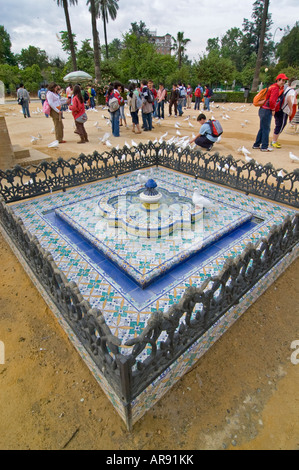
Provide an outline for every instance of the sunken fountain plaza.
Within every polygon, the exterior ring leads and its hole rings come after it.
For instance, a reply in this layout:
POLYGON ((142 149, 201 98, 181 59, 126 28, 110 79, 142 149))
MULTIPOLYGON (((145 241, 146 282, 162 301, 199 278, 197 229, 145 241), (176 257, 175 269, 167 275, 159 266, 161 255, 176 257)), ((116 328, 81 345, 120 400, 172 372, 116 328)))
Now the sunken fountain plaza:
POLYGON ((173 386, 298 256, 299 226, 298 170, 282 176, 273 167, 235 161, 232 157, 223 157, 213 152, 206 153, 186 146, 183 150, 172 144, 151 142, 130 148, 114 149, 103 154, 81 155, 70 160, 44 161, 26 168, 16 165, 10 170, 0 169, 0 220, 2 233, 97 381, 129 429, 173 386))

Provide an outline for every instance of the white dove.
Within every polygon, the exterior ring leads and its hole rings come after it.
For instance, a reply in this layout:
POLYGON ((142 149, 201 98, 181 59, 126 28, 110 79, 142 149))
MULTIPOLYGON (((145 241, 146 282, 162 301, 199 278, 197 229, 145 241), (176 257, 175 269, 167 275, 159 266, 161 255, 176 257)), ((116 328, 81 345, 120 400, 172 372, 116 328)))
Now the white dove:
POLYGON ((34 145, 38 140, 38 138, 33 136, 31 136, 31 141, 34 145))
POLYGON ((177 121, 174 126, 176 128, 180 128, 181 126, 177 121))
POLYGON ((48 148, 58 148, 59 146, 59 142, 60 141, 56 140, 54 141, 48 145, 48 148))
POLYGON ((145 184, 147 182, 147 178, 145 176, 140 173, 138 173, 137 178, 138 182, 141 184, 145 184))
POLYGON ((193 127, 192 128, 194 127, 191 122, 188 122, 189 127, 193 127))
POLYGON ((168 134, 168 132, 167 132, 161 136, 162 139, 166 139, 166 138, 168 134))
POLYGON ((246 155, 245 154, 245 160, 248 162, 250 162, 254 160, 250 157, 246 155))
POLYGON ((105 140, 107 141, 103 142, 107 147, 112 147, 112 145, 109 140, 105 140))
POLYGON ((133 147, 137 147, 139 145, 133 140, 131 140, 131 143, 133 147))
POLYGON ((199 189, 195 189, 192 198, 192 202, 196 205, 201 205, 205 208, 207 208, 207 209, 213 205, 211 201, 207 198, 201 195, 199 189))
POLYGON ((178 129, 176 132, 177 135, 181 136, 181 133, 178 129))
POLYGON ((299 157, 295 156, 292 152, 289 152, 289 156, 292 161, 296 162, 298 161, 299 163, 299 157))
POLYGON ((278 172, 278 176, 283 178, 284 176, 283 170, 281 170, 278 172))

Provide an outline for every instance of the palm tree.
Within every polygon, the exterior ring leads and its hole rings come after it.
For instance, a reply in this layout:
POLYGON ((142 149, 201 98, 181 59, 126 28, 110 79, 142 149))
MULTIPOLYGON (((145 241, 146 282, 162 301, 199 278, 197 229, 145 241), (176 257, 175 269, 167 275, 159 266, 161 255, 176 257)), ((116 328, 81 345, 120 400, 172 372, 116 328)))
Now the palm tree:
POLYGON ((72 60, 73 67, 73 71, 77 71, 77 65, 75 49, 74 41, 71 26, 68 8, 69 4, 72 5, 76 5, 78 4, 78 0, 67 0, 56 0, 58 6, 63 6, 66 20, 67 29, 70 47, 71 56, 72 60))
POLYGON ((96 0, 96 7, 98 11, 98 17, 102 16, 104 28, 105 43, 106 51, 106 57, 108 60, 108 50, 107 31, 106 24, 108 23, 109 15, 112 20, 115 20, 117 15, 117 11, 119 7, 118 4, 118 0, 96 0))
POLYGON ((258 87, 260 70, 262 63, 263 50, 264 46, 266 28, 267 24, 268 12, 270 0, 264 0, 264 5, 260 36, 259 41, 259 46, 257 56, 255 72, 252 84, 251 90, 252 92, 256 92, 258 87))
POLYGON ((184 55, 185 49, 186 44, 192 40, 184 38, 184 32, 178 32, 177 34, 177 38, 172 37, 173 42, 174 40, 174 46, 173 44, 172 49, 177 51, 178 63, 179 68, 181 68, 182 64, 182 60, 184 55))
POLYGON ((96 20, 97 22, 97 11, 96 0, 87 0, 87 5, 91 5, 90 6, 89 10, 91 14, 92 29, 93 39, 94 58, 95 72, 95 78, 99 84, 101 80, 100 57, 100 44, 99 37, 97 29, 96 20))

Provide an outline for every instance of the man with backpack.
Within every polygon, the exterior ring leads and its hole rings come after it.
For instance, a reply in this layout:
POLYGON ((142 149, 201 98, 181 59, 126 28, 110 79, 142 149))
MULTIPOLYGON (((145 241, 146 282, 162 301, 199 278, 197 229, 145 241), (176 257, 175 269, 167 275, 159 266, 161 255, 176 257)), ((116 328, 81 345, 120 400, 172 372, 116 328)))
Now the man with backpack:
POLYGON ((210 125, 210 121, 207 121, 205 114, 200 114, 197 119, 197 120, 201 125, 201 127, 198 135, 191 140, 190 143, 191 145, 194 141, 196 143, 195 144, 209 151, 211 150, 215 142, 217 142, 219 136, 214 136, 212 130, 212 126, 210 125))
POLYGON ((279 100, 280 109, 276 111, 274 116, 275 122, 275 127, 272 141, 271 146, 275 148, 281 148, 281 145, 278 141, 278 137, 283 131, 288 121, 288 118, 292 116, 293 112, 293 106, 296 100, 296 94, 295 90, 292 86, 292 83, 296 80, 293 78, 287 82, 289 83, 285 85, 284 90, 279 100))
POLYGON ((178 99, 177 109, 179 113, 179 117, 183 115, 183 109, 184 101, 187 95, 186 89, 183 85, 181 81, 179 81, 178 84, 178 90, 179 94, 178 99))
POLYGON ((196 87, 194 95, 195 95, 195 103, 194 110, 199 110, 200 108, 200 104, 201 98, 203 91, 203 90, 200 84, 199 83, 197 87, 196 87))
POLYGON ((42 107, 46 99, 46 95, 48 90, 47 89, 44 85, 45 84, 43 84, 38 92, 38 97, 41 101, 42 105, 42 107))
POLYGON ((154 98, 153 94, 149 88, 148 87, 148 81, 144 79, 141 83, 141 95, 143 104, 142 105, 142 110, 143 130, 146 131, 151 131, 152 129, 152 120, 153 106, 154 98))
POLYGON ((256 137, 255 143, 253 145, 252 149, 259 149, 263 152, 268 152, 273 151, 273 147, 269 147, 269 137, 271 125, 272 116, 274 116, 276 111, 278 111, 280 107, 280 102, 279 97, 283 92, 285 83, 288 79, 285 74, 279 74, 276 78, 275 83, 268 88, 265 98, 265 102, 260 107, 259 112, 260 124, 260 128, 256 137))

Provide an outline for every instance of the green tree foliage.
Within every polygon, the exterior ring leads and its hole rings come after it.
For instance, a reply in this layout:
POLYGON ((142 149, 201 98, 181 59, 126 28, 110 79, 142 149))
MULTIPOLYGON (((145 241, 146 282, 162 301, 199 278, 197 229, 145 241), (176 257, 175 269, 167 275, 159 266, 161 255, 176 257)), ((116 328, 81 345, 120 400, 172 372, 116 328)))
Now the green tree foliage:
POLYGON ((206 55, 202 56, 196 65, 198 79, 202 82, 207 83, 211 85, 226 82, 231 84, 234 80, 236 68, 235 67, 230 59, 221 57, 217 51, 213 51, 206 55))
POLYGON ((10 36, 5 29, 3 25, 0 25, 0 64, 16 65, 16 60, 14 55, 11 51, 11 45, 10 36))
POLYGON ((288 27, 285 31, 284 35, 277 47, 277 56, 282 63, 286 66, 299 67, 299 21, 297 21, 292 29, 288 27))
POLYGON ((40 49, 40 48, 33 46, 30 45, 27 49, 22 49, 20 54, 17 55, 17 61, 19 65, 23 68, 30 67, 34 65, 38 65, 40 69, 43 69, 47 67, 49 62, 48 57, 46 51, 40 49))
POLYGON ((190 39, 184 38, 184 32, 178 32, 176 38, 172 37, 173 43, 172 49, 175 51, 177 57, 179 70, 182 66, 182 63, 185 58, 186 60, 185 54, 186 46, 189 41, 190 43, 190 39))

